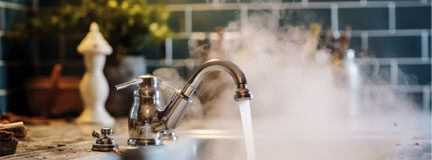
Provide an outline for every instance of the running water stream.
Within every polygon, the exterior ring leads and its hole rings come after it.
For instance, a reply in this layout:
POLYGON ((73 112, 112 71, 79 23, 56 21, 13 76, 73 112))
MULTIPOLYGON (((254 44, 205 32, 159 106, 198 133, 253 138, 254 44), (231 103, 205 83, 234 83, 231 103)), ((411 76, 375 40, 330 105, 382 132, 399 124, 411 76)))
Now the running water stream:
POLYGON ((243 129, 244 139, 246 147, 247 159, 250 160, 255 160, 255 152, 253 135, 252 122, 250 106, 250 100, 241 100, 239 101, 238 101, 240 109, 241 116, 243 129))

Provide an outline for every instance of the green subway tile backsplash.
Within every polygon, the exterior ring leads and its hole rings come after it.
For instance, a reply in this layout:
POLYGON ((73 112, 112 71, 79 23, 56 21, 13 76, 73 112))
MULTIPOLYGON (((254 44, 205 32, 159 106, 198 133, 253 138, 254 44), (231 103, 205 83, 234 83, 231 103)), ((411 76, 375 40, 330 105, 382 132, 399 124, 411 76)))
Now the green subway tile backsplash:
POLYGON ((350 46, 348 46, 352 49, 362 49, 361 38, 359 37, 352 37, 350 41, 350 46))
POLYGON ((188 44, 188 40, 180 39, 182 40, 173 40, 173 58, 176 59, 184 59, 189 58, 189 53, 188 44))
POLYGON ((173 32, 184 32, 185 30, 184 26, 185 20, 185 13, 183 12, 171 12, 170 15, 170 17, 168 21, 168 24, 173 32))
POLYGON ((406 76, 400 76, 399 79, 399 83, 403 85, 404 85, 404 82, 412 82, 410 83, 405 83, 405 85, 408 84, 413 84, 426 85, 431 83, 431 72, 432 74, 431 65, 429 64, 427 65, 401 65, 399 66, 400 70, 406 74, 406 76))
POLYGON ((2 66, 4 67, 0 66, 0 89, 5 89, 7 88, 6 79, 7 78, 6 75, 6 67, 2 66))
POLYGON ((421 38, 419 37, 370 37, 369 40, 369 47, 372 52, 376 57, 381 58, 386 58, 407 57, 417 57, 421 56, 421 38))
POLYGON ((248 14, 249 16, 253 16, 259 14, 257 15, 268 14, 268 15, 272 14, 272 10, 266 9, 264 10, 248 10, 248 14))
POLYGON ((401 96, 406 96, 404 97, 408 99, 406 100, 410 100, 415 103, 416 106, 417 104, 416 108, 412 108, 415 109, 422 110, 423 94, 422 92, 412 92, 410 93, 401 93, 401 96))
POLYGON ((0 37, 0 60, 3 60, 4 59, 3 50, 4 50, 3 43, 3 37, 0 37))
POLYGON ((360 1, 358 0, 307 0, 310 2, 341 2, 352 1, 350 2, 355 1, 360 1))
POLYGON ((301 2, 303 0, 281 0, 281 2, 301 2))
MULTIPOLYGON (((36 69, 40 71, 39 75, 50 76, 53 64, 60 61, 60 49, 58 39, 43 39, 38 42, 38 57, 34 57, 32 41, 20 44, 15 40, 0 36, 0 60, 7 62, 18 62, 19 66, 0 66, 0 89, 13 88, 21 88, 27 76, 34 76, 36 69), (33 64, 34 58, 38 58, 42 63, 37 69, 33 64)), ((368 40, 369 50, 378 58, 418 58, 422 55, 421 36, 381 36, 369 35, 368 40)), ((369 7, 361 8, 345 8, 338 6, 338 26, 341 31, 349 24, 355 32, 366 30, 389 30, 389 13, 387 7, 379 8, 369 7)), ((192 11, 192 32, 212 32, 217 27, 226 27, 228 23, 239 19, 240 10, 220 10, 216 7, 211 10, 192 11)), ((322 30, 327 29, 331 24, 331 8, 313 9, 299 9, 295 8, 280 10, 280 26, 287 25, 301 25, 308 29, 309 22, 318 22, 322 24, 322 30)), ((421 7, 396 7, 396 29, 423 29, 429 32, 431 28, 431 8, 429 4, 421 7)), ((81 76, 85 69, 83 64, 76 63, 82 61, 83 56, 77 53, 76 48, 82 38, 74 38, 66 37, 65 48, 65 61, 63 74, 81 76)), ((400 69, 420 85, 431 84, 431 64, 417 64, 415 65, 399 65, 400 69)), ((22 11, 0 7, 0 12, 5 18, 0 20, 0 30, 10 30, 15 20, 19 18, 22 11)), ((173 11, 167 23, 174 33, 185 32, 185 11, 173 11)), ((173 38, 173 59, 180 59, 190 58, 188 43, 188 39, 177 39, 173 38)), ((141 52, 148 60, 160 60, 166 57, 163 45, 145 47, 141 52)), ((18 105, 22 105, 19 99, 12 96, 0 96, 0 111, 11 110, 18 105)), ((168 4, 209 4, 214 0, 165 0, 160 2, 164 2, 168 4)), ((350 48, 357 49, 362 48, 362 39, 356 33, 350 42, 350 48)), ((39 0, 40 7, 56 7, 61 0, 39 0)), ((391 68, 387 65, 382 65, 380 71, 389 82, 391 68)), ((186 78, 191 71, 188 67, 175 67, 182 77, 186 78)), ((358 2, 361 0, 308 0, 308 2, 358 2)), ((0 0, 6 2, 31 5, 32 0, 0 0)), ((272 10, 248 10, 248 16, 260 13, 272 14, 272 10)), ((231 3, 249 3, 258 1, 246 0, 223 0, 220 2, 231 3)), ((428 40, 428 56, 431 57, 432 49, 430 32, 428 40)), ((75 32, 83 33, 88 31, 88 26, 83 26, 75 32)), ((422 93, 417 93, 414 97, 417 102, 421 102, 422 93)), ((152 71, 162 66, 148 66, 148 71, 152 71)), ((282 0, 282 2, 300 2, 303 0, 282 0)), ((389 2, 384 0, 366 0, 389 2)), ((392 0, 396 1, 410 1, 408 0, 392 0)), ((80 3, 78 0, 73 3, 80 3)), ((398 80, 402 83, 403 79, 398 80)))
POLYGON ((0 94, 0 113, 3 113, 8 111, 7 106, 7 96, 1 96, 0 94))
POLYGON ((356 9, 339 9, 338 13, 339 23, 339 29, 343 30, 346 26, 351 26, 353 30, 378 30, 387 29, 389 28, 388 19, 388 9, 386 8, 372 8, 360 9, 354 8, 356 9))
POLYGON ((32 5, 32 0, 0 0, 0 1, 4 2, 8 2, 17 4, 26 5, 32 5))
POLYGON ((331 24, 330 9, 287 9, 289 10, 284 10, 280 12, 281 19, 280 22, 281 25, 300 25, 308 27, 309 24, 315 22, 322 24, 323 28, 324 29, 330 26, 331 24))
POLYGON ((152 73, 156 70, 160 68, 174 68, 180 76, 184 79, 185 79, 190 75, 187 75, 191 72, 189 68, 187 67, 180 67, 164 66, 149 66, 147 67, 147 71, 148 73, 152 73))
MULTIPOLYGON (((369 1, 385 1, 386 2, 390 0, 388 0, 366 0, 369 1)), ((406 0, 391 0, 392 1, 408 1, 406 0)), ((413 0, 411 1, 415 1, 417 0, 413 0)), ((411 0, 407 0, 409 1, 411 0)), ((419 0, 419 1, 420 1, 421 0, 419 0)))
MULTIPOLYGON (((432 36, 429 36, 428 40, 429 44, 428 52, 430 52, 428 54, 429 58, 432 58, 432 36)), ((432 35, 432 33, 429 34, 432 35)))
POLYGON ((252 2, 252 0, 224 0, 225 3, 247 3, 252 2))
POLYGON ((431 8, 430 6, 428 7, 411 7, 397 8, 396 11, 396 28, 399 29, 430 29, 431 27, 431 8))
POLYGON ((164 57, 164 53, 165 54, 160 45, 155 45, 153 46, 148 46, 143 48, 141 52, 142 52, 142 53, 146 58, 147 59, 160 59, 164 57))
POLYGON ((7 8, 5 9, 6 19, 4 20, 5 24, 3 30, 10 31, 12 30, 13 25, 15 21, 15 20, 19 18, 23 12, 23 11, 12 9, 7 8))
POLYGON ((237 19, 238 19, 239 14, 240 12, 239 11, 231 10, 223 10, 219 11, 196 11, 192 12, 192 27, 193 31, 198 32, 210 32, 214 31, 216 27, 225 27, 229 24, 228 23, 237 19))

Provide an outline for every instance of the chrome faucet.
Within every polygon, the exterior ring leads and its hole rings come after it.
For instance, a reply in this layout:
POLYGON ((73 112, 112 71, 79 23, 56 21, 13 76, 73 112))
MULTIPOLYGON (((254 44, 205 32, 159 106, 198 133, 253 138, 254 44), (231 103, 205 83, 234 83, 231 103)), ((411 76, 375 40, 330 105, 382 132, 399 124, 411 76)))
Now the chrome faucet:
POLYGON ((159 82, 158 78, 149 74, 140 76, 133 80, 115 86, 116 90, 120 90, 132 85, 137 86, 134 92, 134 102, 130 111, 128 122, 129 132, 129 136, 128 145, 136 146, 155 145, 161 145, 164 134, 175 135, 175 134, 172 130, 178 127, 180 123, 183 119, 189 107, 188 104, 192 101, 191 97, 203 78, 206 74, 215 71, 225 71, 231 75, 237 87, 234 97, 236 101, 244 99, 251 99, 252 95, 247 87, 247 81, 245 76, 238 66, 231 62, 223 60, 213 59, 214 60, 209 60, 197 67, 193 72, 186 84, 182 90, 177 90, 165 108, 161 108, 160 99, 161 93, 159 89, 159 82))

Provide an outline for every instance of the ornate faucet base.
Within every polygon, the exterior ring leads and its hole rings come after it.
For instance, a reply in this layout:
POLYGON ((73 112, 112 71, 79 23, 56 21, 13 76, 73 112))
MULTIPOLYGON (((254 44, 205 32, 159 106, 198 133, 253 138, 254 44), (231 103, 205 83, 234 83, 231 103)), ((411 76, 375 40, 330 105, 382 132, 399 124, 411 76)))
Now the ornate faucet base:
POLYGON ((103 128, 102 127, 101 132, 99 132, 95 130, 92 132, 92 136, 97 138, 96 143, 97 144, 93 144, 92 149, 92 151, 97 151, 108 152, 112 151, 117 152, 118 150, 118 145, 116 144, 115 143, 113 138, 109 137, 109 135, 114 133, 114 131, 110 128, 103 128))
POLYGON ((158 145, 162 145, 163 143, 163 141, 162 140, 158 138, 152 139, 135 139, 131 138, 129 139, 128 140, 128 145, 135 146, 141 146, 158 145))
POLYGON ((118 145, 116 144, 93 144, 92 149, 92 151, 110 152, 111 151, 118 151, 118 145))

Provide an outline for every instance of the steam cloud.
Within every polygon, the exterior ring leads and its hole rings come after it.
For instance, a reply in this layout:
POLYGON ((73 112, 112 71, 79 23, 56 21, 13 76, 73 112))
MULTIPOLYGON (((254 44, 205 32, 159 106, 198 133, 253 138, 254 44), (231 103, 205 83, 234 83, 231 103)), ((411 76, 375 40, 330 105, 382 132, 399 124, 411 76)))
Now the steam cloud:
MULTIPOLYGON (((419 112, 418 107, 408 96, 396 92, 380 74, 363 74, 363 84, 374 87, 367 88, 363 86, 357 117, 350 117, 348 111, 350 90, 344 78, 346 70, 342 68, 335 68, 332 63, 332 58, 328 52, 323 50, 313 51, 314 59, 308 56, 310 47, 307 30, 302 27, 292 26, 279 27, 270 14, 250 15, 245 25, 241 26, 239 22, 232 22, 224 31, 224 37, 218 47, 213 47, 210 51, 211 57, 230 60, 240 66, 247 76, 250 89, 255 96, 251 103, 257 159, 294 159, 349 160, 384 159, 395 148, 397 143, 409 140, 418 135, 430 135, 430 118, 419 112)), ((211 103, 213 117, 218 117, 220 122, 224 123, 227 119, 240 117, 237 105, 233 100, 234 85, 211 103)), ((214 147, 215 159, 245 158, 243 143, 238 146, 238 152, 232 151, 235 147, 222 145, 214 147), (226 147, 231 148, 228 155, 226 147), (224 155, 229 157, 220 157, 224 155)), ((230 76, 221 76, 228 81, 232 81, 230 76)))

